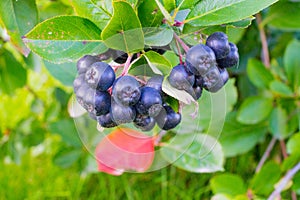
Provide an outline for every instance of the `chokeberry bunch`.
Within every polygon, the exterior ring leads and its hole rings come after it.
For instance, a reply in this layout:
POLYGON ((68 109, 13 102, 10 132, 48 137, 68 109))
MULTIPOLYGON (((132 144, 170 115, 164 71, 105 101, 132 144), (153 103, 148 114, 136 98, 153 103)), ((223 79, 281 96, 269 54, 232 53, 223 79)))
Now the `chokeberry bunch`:
MULTIPOLYGON (((192 47, 186 52, 185 63, 181 63, 173 67, 170 73, 166 79, 161 75, 157 75, 147 78, 143 81, 129 74, 123 74, 117 77, 114 70, 110 65, 102 61, 111 58, 117 63, 125 63, 128 57, 126 53, 110 49, 106 53, 95 56, 87 55, 81 58, 77 63, 78 77, 73 81, 74 90, 77 100, 87 111, 91 117, 96 120, 101 127, 110 128, 126 123, 133 123, 135 126, 143 131, 151 131, 156 125, 163 130, 169 130, 174 128, 181 122, 181 114, 173 109, 172 106, 167 103, 168 95, 163 92, 162 85, 164 80, 169 81, 170 85, 179 90, 183 90, 188 93, 196 100, 200 98, 204 89, 210 92, 217 92, 225 85, 229 78, 227 68, 237 66, 239 62, 239 57, 238 50, 235 44, 229 42, 227 36, 221 32, 217 32, 210 35, 207 39, 205 44, 199 44, 192 47)), ((148 48, 144 51, 153 50, 161 54, 166 51, 154 48, 148 48)), ((137 58, 137 53, 130 58, 133 60, 137 58)))

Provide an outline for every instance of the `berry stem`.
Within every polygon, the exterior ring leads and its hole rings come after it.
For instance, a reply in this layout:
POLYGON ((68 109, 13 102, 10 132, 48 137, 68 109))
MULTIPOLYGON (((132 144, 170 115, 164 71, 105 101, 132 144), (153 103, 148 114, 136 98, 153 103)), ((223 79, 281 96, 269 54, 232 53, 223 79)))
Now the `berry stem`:
POLYGON ((180 45, 181 45, 185 52, 186 52, 190 49, 189 48, 179 36, 174 32, 174 34, 173 34, 176 41, 178 41, 180 45))
POLYGON ((132 55, 130 54, 129 53, 126 61, 124 65, 124 68, 122 72, 121 76, 127 75, 130 68, 130 61, 131 63, 132 55))
POLYGON ((120 68, 125 66, 125 64, 122 64, 113 66, 111 67, 115 70, 113 71, 116 71, 120 68))
POLYGON ((180 47, 179 46, 177 39, 175 42, 176 42, 176 46, 178 51, 179 59, 181 66, 183 63, 182 56, 180 47))

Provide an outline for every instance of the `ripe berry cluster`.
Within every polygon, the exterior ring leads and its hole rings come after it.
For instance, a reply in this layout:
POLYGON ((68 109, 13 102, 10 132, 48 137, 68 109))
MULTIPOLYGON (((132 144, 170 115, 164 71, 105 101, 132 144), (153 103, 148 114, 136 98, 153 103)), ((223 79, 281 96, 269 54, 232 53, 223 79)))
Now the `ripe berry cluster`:
POLYGON ((128 75, 121 76, 116 79, 116 75, 112 67, 106 63, 101 61, 99 57, 87 55, 78 61, 77 65, 78 75, 74 82, 74 89, 77 100, 89 113, 91 117, 97 120, 102 127, 110 128, 121 124, 133 122, 136 127, 144 131, 149 131, 157 124, 161 129, 168 130, 173 128, 179 124, 181 120, 181 115, 177 113, 168 105, 163 101, 162 94, 162 88, 163 76, 155 76, 149 79, 146 84, 142 85, 133 77, 128 75), (110 92, 107 90, 111 87, 110 92))
MULTIPOLYGON (((151 77, 146 83, 140 83, 135 77, 128 75, 121 76, 117 78, 113 69, 109 64, 102 62, 103 56, 96 56, 86 55, 79 60, 77 64, 78 75, 73 84, 77 100, 88 112, 93 119, 97 120, 102 127, 108 128, 117 126, 121 124, 133 122, 135 126, 143 131, 147 131, 152 130, 156 123, 162 130, 170 130, 177 126, 181 120, 181 114, 174 111, 165 101, 167 96, 162 90, 162 84, 164 77, 159 75, 151 77)), ((211 92, 216 92, 226 83, 229 77, 226 68, 238 65, 239 57, 237 47, 233 44, 228 42, 228 38, 224 33, 216 32, 207 38, 206 45, 200 44, 194 46, 188 50, 186 55, 185 64, 180 64, 174 67, 168 77, 170 84, 177 89, 186 91, 196 100, 200 98, 203 88, 211 92)), ((126 55, 121 54, 125 57, 117 57, 114 62, 123 62, 126 58, 126 55)), ((114 57, 110 51, 106 57, 114 57)))
POLYGON ((186 56, 185 65, 178 65, 173 68, 168 79, 171 85, 176 88, 180 90, 184 90, 190 94, 195 100, 199 99, 202 93, 202 88, 203 88, 211 92, 216 92, 222 88, 229 79, 229 75, 226 68, 238 66, 239 58, 238 50, 235 44, 228 42, 228 38, 227 35, 221 32, 215 32, 208 37, 206 41, 206 45, 202 44, 199 44, 190 48, 187 52, 186 56))

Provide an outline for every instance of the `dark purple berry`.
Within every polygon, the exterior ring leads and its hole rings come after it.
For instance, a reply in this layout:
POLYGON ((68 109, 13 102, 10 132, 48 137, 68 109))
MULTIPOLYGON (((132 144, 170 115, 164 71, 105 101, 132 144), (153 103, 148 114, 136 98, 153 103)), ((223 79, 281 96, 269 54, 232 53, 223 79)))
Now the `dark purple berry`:
POLYGON ((156 75, 152 77, 147 81, 147 82, 145 86, 151 87, 155 89, 161 93, 162 91, 162 85, 164 77, 161 75, 156 75))
POLYGON ((191 47, 188 51, 186 57, 186 63, 188 71, 192 72, 195 75, 204 75, 211 67, 215 65, 216 61, 215 55, 212 49, 207 46, 202 44, 198 44, 198 45, 191 47))
POLYGON ((152 117, 140 114, 137 114, 136 119, 135 117, 134 124, 135 126, 143 131, 148 131, 152 130, 155 125, 155 121, 152 117))
POLYGON ((113 83, 115 79, 115 75, 114 71, 111 66, 106 63, 102 62, 97 62, 93 64, 92 64, 89 70, 87 71, 85 75, 85 79, 88 84, 91 88, 94 88, 101 91, 106 91, 113 83))
POLYGON ((239 63, 239 58, 238 49, 236 45, 232 43, 229 43, 230 47, 230 51, 229 53, 225 58, 217 60, 218 66, 220 68, 226 68, 233 67, 237 67, 239 63))
POLYGON ((85 99, 86 93, 88 90, 89 89, 90 89, 88 85, 86 84, 82 84, 75 92, 76 98, 78 102, 81 106, 85 108, 84 97, 85 99))
POLYGON ((180 123, 181 119, 181 114, 175 112, 170 106, 166 105, 164 105, 162 110, 161 111, 158 116, 155 117, 155 119, 159 127, 164 130, 169 130, 174 128, 180 123))
POLYGON ((96 114, 97 116, 107 114, 109 112, 111 105, 111 98, 110 94, 106 91, 104 92, 100 91, 96 91, 95 98, 95 108, 96 114))
POLYGON ((224 86, 225 85, 229 79, 229 75, 227 70, 225 68, 221 69, 223 68, 219 68, 220 74, 223 81, 224 86))
POLYGON ((154 117, 159 114, 159 113, 162 108, 162 99, 160 93, 155 89, 154 88, 145 86, 141 88, 141 95, 139 100, 136 104, 135 106, 137 110, 140 114, 147 115, 154 117))
POLYGON ((186 71, 184 65, 176 65, 172 70, 168 78, 170 85, 177 89, 186 91, 190 89, 193 85, 195 80, 195 76, 192 74, 186 71))
POLYGON ((111 107, 110 111, 112 120, 117 124, 121 124, 133 122, 136 116, 136 111, 134 107, 129 106, 125 106, 121 104, 118 103, 112 99, 111 103, 111 107))
POLYGON ((204 84, 204 88, 211 92, 216 92, 222 88, 224 84, 219 71, 217 67, 215 66, 216 67, 212 67, 203 77, 204 84))
POLYGON ((204 80, 202 76, 195 76, 195 80, 194 87, 197 86, 199 86, 203 88, 204 86, 204 80))
POLYGON ((206 41, 206 45, 210 47, 214 52, 217 60, 225 57, 229 54, 230 48, 227 35, 222 32, 215 32, 208 37, 206 41))
POLYGON ((117 124, 113 121, 111 117, 111 113, 109 111, 109 113, 102 115, 98 116, 97 119, 97 120, 100 125, 101 126, 105 128, 111 128, 117 126, 117 124))
POLYGON ((78 74, 87 73, 85 72, 89 69, 92 64, 96 62, 100 62, 102 60, 97 56, 85 55, 85 56, 79 59, 77 63, 77 68, 78 74))
POLYGON ((85 79, 85 75, 83 74, 81 74, 75 78, 73 82, 73 87, 75 94, 79 88, 84 84, 86 84, 85 79))
POLYGON ((193 89, 193 95, 192 95, 195 100, 197 100, 201 97, 202 93, 202 89, 203 91, 202 87, 198 86, 194 86, 193 89))
POLYGON ((83 107, 89 112, 94 112, 95 106, 95 97, 96 91, 94 89, 90 88, 88 88, 83 98, 83 107))
POLYGON ((140 85, 136 79, 130 76, 129 76, 125 75, 127 76, 122 76, 117 79, 113 85, 112 90, 112 95, 114 99, 117 103, 125 105, 125 106, 132 105, 136 104, 139 99, 141 94, 140 89, 139 90, 140 85))
POLYGON ((89 112, 88 114, 90 115, 88 116, 94 120, 97 120, 97 117, 95 113, 93 112, 89 112))
MULTIPOLYGON (((125 63, 128 57, 127 53, 126 53, 122 51, 116 50, 111 50, 111 54, 112 58, 114 61, 115 62, 121 64, 125 63)), ((137 54, 134 54, 131 60, 131 61, 137 58, 137 54)))

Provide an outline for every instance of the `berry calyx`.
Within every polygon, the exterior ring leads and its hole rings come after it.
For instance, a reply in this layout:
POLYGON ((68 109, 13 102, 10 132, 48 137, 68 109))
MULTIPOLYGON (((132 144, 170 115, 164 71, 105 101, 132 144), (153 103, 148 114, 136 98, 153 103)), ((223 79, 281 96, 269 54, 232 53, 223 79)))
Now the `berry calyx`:
POLYGON ((115 75, 114 71, 111 66, 106 63, 102 62, 97 62, 93 64, 92 64, 90 68, 85 74, 85 79, 89 86, 92 88, 102 91, 106 91, 113 83, 115 79, 115 75))
POLYGON ((155 88, 145 86, 141 88, 141 95, 139 100, 136 104, 135 106, 137 110, 140 114, 147 115, 153 117, 157 116, 162 108, 162 99, 160 94, 155 88))
POLYGON ((111 128, 116 126, 119 124, 117 124, 113 121, 111 117, 111 113, 109 111, 109 113, 102 115, 101 115, 97 117, 97 122, 98 120, 99 125, 105 128, 111 128))
POLYGON ((114 83, 112 89, 112 96, 116 102, 123 105, 128 106, 136 104, 139 99, 141 94, 140 89, 139 90, 140 85, 136 79, 130 76, 126 75, 118 78, 114 83))
POLYGON ((188 71, 189 71, 195 75, 204 75, 211 67, 215 65, 216 61, 216 58, 214 53, 212 49, 207 46, 202 44, 197 44, 199 45, 194 46, 188 50, 186 57, 186 63, 188 71))
POLYGON ((137 113, 136 119, 135 117, 134 124, 135 126, 143 131, 149 131, 153 129, 155 125, 155 121, 154 118, 151 117, 146 115, 138 114, 137 113))

